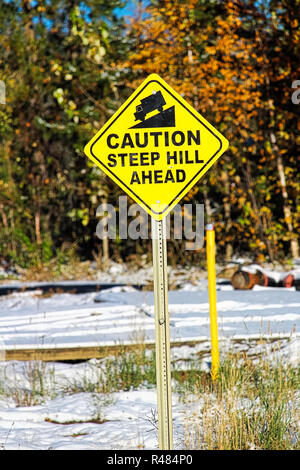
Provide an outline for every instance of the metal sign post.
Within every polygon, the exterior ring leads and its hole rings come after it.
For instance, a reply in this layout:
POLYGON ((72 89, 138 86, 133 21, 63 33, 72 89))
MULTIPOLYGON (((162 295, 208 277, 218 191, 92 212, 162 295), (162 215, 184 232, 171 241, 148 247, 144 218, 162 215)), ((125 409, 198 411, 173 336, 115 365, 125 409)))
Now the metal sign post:
POLYGON ((154 298, 155 320, 156 356, 156 371, 157 393, 158 417, 158 432, 159 448, 163 450, 171 450, 173 447, 172 422, 171 374, 170 355, 169 313, 168 312, 168 290, 167 267, 166 225, 166 218, 159 221, 151 217, 152 231, 153 268, 154 276, 154 298))

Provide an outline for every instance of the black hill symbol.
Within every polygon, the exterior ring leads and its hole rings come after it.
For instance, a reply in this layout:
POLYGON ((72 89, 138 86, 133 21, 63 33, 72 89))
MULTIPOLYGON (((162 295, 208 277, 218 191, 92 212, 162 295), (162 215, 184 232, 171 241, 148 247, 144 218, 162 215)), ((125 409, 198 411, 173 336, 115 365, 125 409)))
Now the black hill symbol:
POLYGON ((141 122, 131 127, 131 128, 144 128, 167 127, 175 127, 175 105, 163 111, 163 107, 166 103, 162 94, 160 90, 159 92, 154 92, 150 95, 142 99, 141 100, 140 104, 136 106, 136 111, 134 114, 136 120, 140 120, 141 122), (147 114, 155 110, 159 110, 159 113, 145 120, 147 114))
POLYGON ((161 112, 163 111, 163 107, 166 103, 162 95, 161 91, 157 91, 159 92, 154 92, 149 96, 145 98, 141 99, 141 104, 139 104, 136 108, 136 112, 134 113, 135 119, 136 120, 140 120, 144 121, 146 116, 148 113, 157 109, 161 112))

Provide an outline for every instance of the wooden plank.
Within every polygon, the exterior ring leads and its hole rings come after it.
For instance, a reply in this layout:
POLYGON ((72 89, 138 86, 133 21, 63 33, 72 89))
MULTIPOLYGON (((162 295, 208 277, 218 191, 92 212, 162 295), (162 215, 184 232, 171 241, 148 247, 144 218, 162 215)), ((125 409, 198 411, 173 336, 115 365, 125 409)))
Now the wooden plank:
MULTIPOLYGON (((126 351, 134 350, 139 347, 145 347, 148 349, 155 349, 155 343, 127 344, 104 346, 75 347, 61 348, 31 348, 0 350, 0 361, 10 361, 14 360, 25 361, 37 360, 46 362, 86 360, 94 358, 100 359, 112 355, 118 355, 122 354, 126 351)), ((235 342, 240 345, 245 344, 245 346, 252 344, 258 345, 271 344, 280 341, 288 342, 291 335, 280 335, 280 336, 239 338, 238 336, 230 340, 233 346, 235 342)), ((171 347, 189 346, 192 347, 200 344, 209 342, 209 338, 204 339, 181 341, 171 341, 171 347)), ((224 340, 220 338, 220 345, 224 340)), ((226 344, 229 341, 225 340, 226 344)))
MULTIPOLYGON (((124 353, 124 350, 128 351, 136 349, 140 345, 136 344, 120 344, 122 345, 103 346, 81 347, 57 348, 40 348, 20 349, 0 351, 1 360, 6 361, 16 360, 23 361, 37 360, 44 361, 62 361, 85 360, 95 358, 100 359, 112 355, 118 355, 124 353)), ((174 347, 186 345, 193 346, 199 343, 207 341, 205 339, 200 341, 194 341, 176 342, 172 343, 173 348, 174 347)), ((146 348, 152 349, 155 347, 155 343, 145 343, 146 348)))

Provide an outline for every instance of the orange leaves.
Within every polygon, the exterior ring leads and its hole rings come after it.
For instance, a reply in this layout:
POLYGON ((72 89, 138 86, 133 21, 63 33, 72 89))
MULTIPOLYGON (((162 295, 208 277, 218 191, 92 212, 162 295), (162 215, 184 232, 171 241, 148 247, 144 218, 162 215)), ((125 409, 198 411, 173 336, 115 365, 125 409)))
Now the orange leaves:
POLYGON ((206 50, 207 53, 211 55, 215 55, 216 53, 216 48, 214 47, 207 47, 206 50))
MULTIPOLYGON (((277 38, 281 35, 285 39, 285 31, 277 31, 271 39, 273 24, 269 16, 262 13, 254 2, 248 2, 247 11, 243 8, 244 2, 229 1, 221 2, 223 9, 217 9, 215 16, 205 18, 205 8, 200 7, 198 0, 174 1, 160 0, 159 5, 148 9, 149 17, 132 26, 140 35, 136 49, 132 51, 128 63, 129 67, 144 76, 154 71, 159 74, 198 110, 219 127, 220 131, 230 140, 229 158, 218 161, 218 171, 211 170, 208 186, 220 207, 220 214, 215 216, 221 220, 224 203, 230 208, 240 222, 232 222, 232 233, 243 234, 237 236, 251 240, 251 249, 266 250, 266 243, 261 234, 275 224, 273 218, 276 211, 281 213, 280 200, 280 188, 276 167, 276 157, 283 154, 288 168, 294 168, 289 161, 296 162, 295 144, 298 138, 288 132, 290 126, 300 131, 300 123, 295 117, 296 110, 287 105, 291 100, 291 89, 292 77, 297 80, 295 64, 289 61, 287 49, 296 43, 297 33, 293 30, 286 49, 277 38), (225 168, 228 175, 228 183, 226 187, 220 176, 225 168), (271 145, 270 138, 271 130, 277 136, 277 146, 271 145), (277 107, 283 103, 281 116, 277 118, 277 107), (253 171, 253 181, 248 175, 253 171), (273 204, 273 208, 268 211, 269 204, 273 204), (264 181, 260 179, 261 174, 265 177, 264 181), (272 89, 273 83, 278 85, 272 89), (287 151, 292 147, 292 153, 287 151)), ((296 172, 286 175, 291 190, 296 172)), ((287 19, 293 29, 299 24, 295 18, 287 19)))
POLYGON ((296 28, 294 29, 298 28, 299 24, 298 20, 296 19, 294 19, 291 24, 292 28, 296 28))

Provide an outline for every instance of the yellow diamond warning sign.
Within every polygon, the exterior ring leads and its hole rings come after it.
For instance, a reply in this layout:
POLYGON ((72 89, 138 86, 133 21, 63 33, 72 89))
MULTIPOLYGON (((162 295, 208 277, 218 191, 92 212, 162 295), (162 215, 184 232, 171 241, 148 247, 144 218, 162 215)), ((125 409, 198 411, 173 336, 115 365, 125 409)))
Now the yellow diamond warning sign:
POLYGON ((95 163, 133 199, 157 220, 163 219, 169 212, 208 170, 228 147, 228 141, 157 74, 151 74, 136 90, 86 146, 84 150, 87 156, 95 163))

